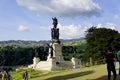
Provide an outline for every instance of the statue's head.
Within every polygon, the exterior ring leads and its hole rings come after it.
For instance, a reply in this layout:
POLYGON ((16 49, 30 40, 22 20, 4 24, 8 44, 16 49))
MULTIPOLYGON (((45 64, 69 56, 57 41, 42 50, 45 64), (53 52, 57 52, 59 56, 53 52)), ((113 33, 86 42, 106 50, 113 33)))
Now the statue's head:
POLYGON ((57 18, 55 17, 52 18, 53 21, 57 21, 57 18))
POLYGON ((52 17, 54 28, 58 27, 57 26, 58 22, 56 17, 54 17, 53 19, 52 17))

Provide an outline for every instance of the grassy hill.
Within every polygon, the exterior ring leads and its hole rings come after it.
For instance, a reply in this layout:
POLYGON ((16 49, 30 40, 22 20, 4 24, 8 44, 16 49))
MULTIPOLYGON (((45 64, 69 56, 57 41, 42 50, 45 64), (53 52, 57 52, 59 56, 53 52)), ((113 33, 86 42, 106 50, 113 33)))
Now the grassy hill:
MULTIPOLYGON (((30 80, 107 80, 107 72, 106 65, 104 64, 100 65, 98 65, 90 67, 86 67, 77 69, 70 69, 55 71, 48 72, 46 71, 34 71, 28 70, 29 75, 31 76, 30 80)), ((21 71, 11 72, 12 77, 16 80, 21 80, 21 74, 23 71, 23 70, 21 71)), ((118 65, 119 65, 117 62, 117 66, 116 69, 118 73, 118 65)), ((120 78, 118 79, 119 80, 120 80, 120 78)))

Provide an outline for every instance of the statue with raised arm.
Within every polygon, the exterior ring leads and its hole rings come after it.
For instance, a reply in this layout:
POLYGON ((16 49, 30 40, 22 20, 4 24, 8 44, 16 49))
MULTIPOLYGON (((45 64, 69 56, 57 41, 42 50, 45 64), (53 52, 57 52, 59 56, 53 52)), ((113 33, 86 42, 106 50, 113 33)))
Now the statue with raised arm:
POLYGON ((55 42, 60 43, 59 38, 59 28, 57 28, 58 21, 56 17, 54 17, 53 19, 52 17, 53 23, 53 29, 52 27, 51 32, 52 42, 55 42))
POLYGON ((54 28, 57 28, 58 21, 56 17, 54 17, 53 19, 52 17, 53 23, 54 28))

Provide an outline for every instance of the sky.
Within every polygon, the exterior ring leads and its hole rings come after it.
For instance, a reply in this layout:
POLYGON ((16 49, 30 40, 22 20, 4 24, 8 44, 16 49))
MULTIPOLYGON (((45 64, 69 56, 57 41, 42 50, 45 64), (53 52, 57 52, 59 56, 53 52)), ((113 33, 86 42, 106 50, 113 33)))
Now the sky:
POLYGON ((85 31, 90 28, 90 27, 95 26, 98 28, 104 27, 105 28, 109 28, 117 31, 120 32, 120 4, 119 6, 120 0, 0 0, 0 41, 15 40, 33 40, 37 41, 42 40, 50 40, 51 38, 51 28, 53 27, 52 22, 52 17, 56 17, 58 20, 58 26, 57 26, 60 30, 60 39, 72 39, 81 38, 85 37, 86 33, 85 31))

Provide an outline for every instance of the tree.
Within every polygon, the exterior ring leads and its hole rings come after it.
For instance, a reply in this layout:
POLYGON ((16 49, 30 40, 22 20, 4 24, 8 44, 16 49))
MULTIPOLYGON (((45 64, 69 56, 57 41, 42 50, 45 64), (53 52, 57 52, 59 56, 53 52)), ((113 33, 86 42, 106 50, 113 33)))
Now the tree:
POLYGON ((88 57, 93 57, 91 58, 95 61, 97 61, 105 54, 108 47, 112 47, 113 51, 116 52, 119 48, 120 50, 119 44, 120 46, 120 41, 119 43, 120 39, 120 34, 118 33, 119 32, 111 29, 101 28, 92 27, 87 30, 86 40, 87 44, 86 42, 86 47, 84 57, 86 60, 90 58, 88 57))

